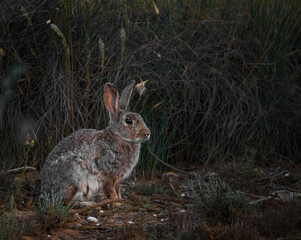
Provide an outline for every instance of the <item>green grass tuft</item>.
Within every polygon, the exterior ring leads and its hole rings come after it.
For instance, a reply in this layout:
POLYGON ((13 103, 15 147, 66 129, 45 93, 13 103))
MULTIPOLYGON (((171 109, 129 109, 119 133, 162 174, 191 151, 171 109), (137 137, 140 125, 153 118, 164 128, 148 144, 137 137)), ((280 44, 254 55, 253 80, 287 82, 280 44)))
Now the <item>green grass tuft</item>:
POLYGON ((21 237, 28 227, 28 224, 23 222, 19 222, 17 218, 17 211, 13 203, 13 199, 12 197, 11 202, 10 211, 6 213, 0 213, 0 240, 17 240, 21 238, 21 237))
POLYGON ((195 209, 201 212, 207 217, 222 220, 230 220, 233 216, 240 215, 248 215, 254 211, 255 207, 249 204, 249 199, 244 195, 240 193, 232 191, 229 185, 225 182, 219 179, 213 179, 205 180, 198 175, 196 182, 190 181, 190 190, 187 194, 192 200, 195 209))
POLYGON ((73 203, 67 204, 69 205, 64 205, 64 204, 60 198, 58 198, 53 194, 45 194, 43 199, 39 198, 39 202, 35 205, 35 210, 38 216, 38 217, 44 228, 48 228, 59 224, 66 220, 68 216, 69 212, 72 208, 73 207, 73 203))

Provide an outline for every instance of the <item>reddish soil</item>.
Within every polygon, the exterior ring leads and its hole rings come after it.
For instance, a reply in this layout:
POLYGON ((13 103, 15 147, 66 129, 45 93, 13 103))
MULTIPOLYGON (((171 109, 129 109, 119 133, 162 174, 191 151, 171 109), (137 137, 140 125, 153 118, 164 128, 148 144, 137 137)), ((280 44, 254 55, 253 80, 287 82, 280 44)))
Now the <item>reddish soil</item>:
POLYGON ((293 201, 286 201, 272 194, 280 190, 284 190, 301 195, 301 166, 286 164, 275 164, 271 167, 261 168, 246 168, 242 166, 228 164, 219 168, 201 168, 195 169, 200 175, 208 177, 219 177, 225 181, 236 191, 240 191, 247 195, 250 200, 259 200, 258 207, 249 216, 243 216, 239 214, 234 214, 229 217, 211 216, 205 218, 199 215, 193 207, 193 202, 187 195, 187 187, 189 183, 187 176, 173 172, 163 174, 158 178, 144 183, 139 177, 135 185, 132 180, 128 180, 122 184, 122 194, 124 198, 117 207, 113 201, 105 199, 101 194, 97 197, 95 205, 83 207, 76 206, 72 208, 64 221, 58 222, 42 219, 38 215, 35 210, 35 206, 38 200, 40 186, 38 172, 28 172, 23 179, 21 174, 1 178, 0 199, 1 212, 9 213, 11 203, 10 196, 15 193, 18 185, 22 182, 20 194, 14 201, 19 223, 26 223, 27 227, 21 238, 25 240, 42 239, 184 239, 267 239, 275 238, 288 239, 301 239, 301 217, 294 216, 301 211, 300 195, 297 195, 293 201), (97 218, 97 223, 90 222, 86 219, 90 216, 97 218))

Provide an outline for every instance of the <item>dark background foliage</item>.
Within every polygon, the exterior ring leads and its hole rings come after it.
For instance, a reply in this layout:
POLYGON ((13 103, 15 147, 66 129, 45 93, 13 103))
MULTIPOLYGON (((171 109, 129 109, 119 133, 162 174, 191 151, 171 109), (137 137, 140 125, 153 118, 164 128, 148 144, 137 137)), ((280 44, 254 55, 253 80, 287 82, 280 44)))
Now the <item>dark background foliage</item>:
POLYGON ((0 2, 0 49, 0 75, 1 79, 0 112, 1 127, 0 138, 1 147, 0 158, 3 169, 22 165, 24 158, 24 144, 26 137, 36 142, 30 153, 29 165, 41 167, 48 153, 62 138, 81 128, 104 129, 109 119, 102 102, 103 85, 110 81, 122 89, 132 78, 138 83, 148 80, 146 93, 140 98, 138 92, 134 95, 131 104, 132 110, 141 113, 152 132, 152 139, 144 144, 139 169, 154 175, 157 169, 157 163, 146 150, 147 146, 165 161, 207 164, 247 157, 251 154, 256 160, 268 162, 271 158, 284 159, 300 162, 301 127, 300 50, 301 8, 299 0, 289 1, 275 0, 253 1, 196 1, 192 0, 178 1, 92 1, 61 0, 51 1, 18 1, 6 0, 0 2), (104 59, 102 54, 100 41, 104 43, 104 59), (121 36, 122 28, 125 33, 125 41, 121 36))

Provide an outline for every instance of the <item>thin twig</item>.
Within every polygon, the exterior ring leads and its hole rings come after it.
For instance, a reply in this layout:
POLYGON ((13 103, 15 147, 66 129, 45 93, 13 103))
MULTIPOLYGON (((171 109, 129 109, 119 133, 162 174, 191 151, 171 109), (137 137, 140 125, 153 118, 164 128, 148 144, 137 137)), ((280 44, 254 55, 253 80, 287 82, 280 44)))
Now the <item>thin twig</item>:
POLYGON ((279 190, 285 190, 291 192, 301 193, 301 190, 293 189, 292 189, 288 187, 282 186, 268 185, 269 187, 279 190))
POLYGON ((0 172, 0 176, 4 176, 9 175, 21 173, 25 170, 25 172, 29 172, 36 171, 36 168, 27 166, 24 170, 24 167, 12 169, 5 171, 0 172))
POLYGON ((181 204, 186 203, 190 203, 191 201, 187 199, 183 199, 170 197, 158 196, 153 196, 152 195, 151 200, 157 200, 170 202, 181 203, 181 204))
POLYGON ((167 163, 162 160, 151 151, 149 147, 147 149, 153 157, 155 157, 159 162, 168 167, 176 171, 181 173, 195 178, 196 176, 195 174, 191 173, 188 172, 177 168, 167 163))
POLYGON ((80 209, 75 209, 71 212, 79 213, 81 214, 96 208, 102 207, 110 203, 119 202, 128 202, 128 200, 124 199, 110 199, 108 200, 107 200, 103 202, 95 204, 91 206, 88 206, 84 208, 80 209))

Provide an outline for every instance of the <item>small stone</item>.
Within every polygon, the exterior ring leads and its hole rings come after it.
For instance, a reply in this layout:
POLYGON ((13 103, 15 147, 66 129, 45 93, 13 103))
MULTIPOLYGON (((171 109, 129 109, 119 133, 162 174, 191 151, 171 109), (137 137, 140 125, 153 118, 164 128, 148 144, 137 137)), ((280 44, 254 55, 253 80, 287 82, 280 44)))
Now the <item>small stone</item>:
POLYGON ((87 218, 87 221, 95 223, 99 222, 98 221, 98 219, 94 217, 90 216, 87 218))
POLYGON ((181 213, 186 212, 186 211, 187 210, 183 209, 180 211, 181 213))
POLYGON ((181 197, 185 197, 186 196, 183 192, 181 195, 181 197))
POLYGON ((128 221, 128 224, 134 224, 134 222, 132 221, 128 221))
POLYGON ((100 210, 99 213, 104 213, 104 211, 102 210, 100 210))
POLYGON ((82 226, 82 224, 78 223, 75 225, 73 226, 77 229, 80 229, 82 226))
POLYGON ((157 214, 153 214, 154 217, 157 217, 157 214))

